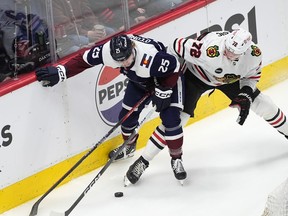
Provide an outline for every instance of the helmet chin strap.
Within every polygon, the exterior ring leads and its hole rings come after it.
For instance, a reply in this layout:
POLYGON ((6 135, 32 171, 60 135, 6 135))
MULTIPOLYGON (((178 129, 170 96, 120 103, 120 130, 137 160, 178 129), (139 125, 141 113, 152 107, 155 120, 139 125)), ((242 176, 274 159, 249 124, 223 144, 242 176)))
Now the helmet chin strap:
POLYGON ((137 52, 135 48, 133 48, 132 53, 134 57, 133 56, 133 61, 131 63, 128 67, 125 67, 125 69, 129 69, 133 67, 135 63, 136 56, 137 52))
POLYGON ((134 56, 133 59, 133 63, 135 63, 135 59, 136 59, 137 52, 135 48, 134 49, 133 47, 132 52, 134 56))

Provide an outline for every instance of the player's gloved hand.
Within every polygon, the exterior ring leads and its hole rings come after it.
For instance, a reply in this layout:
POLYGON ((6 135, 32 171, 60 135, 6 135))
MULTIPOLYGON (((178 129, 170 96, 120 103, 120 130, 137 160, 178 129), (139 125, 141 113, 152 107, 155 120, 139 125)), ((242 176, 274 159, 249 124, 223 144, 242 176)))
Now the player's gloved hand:
POLYGON ((241 90, 239 94, 234 98, 229 106, 232 107, 236 107, 238 108, 240 113, 237 119, 237 123, 238 123, 241 125, 243 125, 249 113, 250 107, 253 101, 252 97, 253 93, 253 89, 247 86, 244 86, 241 90))
POLYGON ((50 66, 41 68, 37 68, 35 73, 36 73, 37 80, 40 82, 42 82, 42 86, 47 87, 51 87, 57 84, 57 83, 65 81, 67 78, 66 74, 66 70, 64 66, 62 65, 57 65, 56 67, 54 66, 50 66))
POLYGON ((155 107, 156 107, 156 112, 159 112, 165 109, 170 106, 171 101, 172 89, 168 87, 164 87, 158 86, 154 88, 156 89, 155 90, 154 93, 152 97, 152 102, 155 107))

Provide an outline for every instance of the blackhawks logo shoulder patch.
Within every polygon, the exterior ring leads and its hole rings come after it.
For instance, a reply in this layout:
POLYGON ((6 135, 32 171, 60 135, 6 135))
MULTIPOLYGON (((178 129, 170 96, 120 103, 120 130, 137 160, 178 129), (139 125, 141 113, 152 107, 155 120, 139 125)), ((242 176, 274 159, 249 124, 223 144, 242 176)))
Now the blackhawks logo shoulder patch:
POLYGON ((260 48, 259 48, 255 45, 251 45, 251 50, 252 48, 251 54, 252 56, 256 56, 257 57, 261 55, 261 51, 260 48))
POLYGON ((216 45, 212 46, 211 46, 206 49, 206 52, 207 56, 211 58, 218 57, 220 54, 218 50, 219 50, 219 47, 216 45))

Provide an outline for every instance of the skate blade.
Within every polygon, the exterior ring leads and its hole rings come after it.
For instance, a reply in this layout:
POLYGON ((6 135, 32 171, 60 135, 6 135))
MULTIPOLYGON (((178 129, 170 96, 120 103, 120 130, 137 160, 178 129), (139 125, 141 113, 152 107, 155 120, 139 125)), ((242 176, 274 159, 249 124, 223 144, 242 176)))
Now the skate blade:
POLYGON ((128 154, 130 155, 126 155, 126 156, 116 160, 115 158, 112 162, 112 163, 119 162, 117 161, 122 161, 134 156, 134 154, 128 154))
POLYGON ((132 184, 129 180, 125 174, 123 181, 124 185, 124 187, 126 187, 132 184))

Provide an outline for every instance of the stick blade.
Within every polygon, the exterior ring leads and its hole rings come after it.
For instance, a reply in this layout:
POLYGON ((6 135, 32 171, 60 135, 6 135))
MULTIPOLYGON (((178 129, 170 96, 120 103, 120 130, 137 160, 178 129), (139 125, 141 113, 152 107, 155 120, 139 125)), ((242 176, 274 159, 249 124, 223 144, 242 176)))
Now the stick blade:
POLYGON ((38 208, 39 204, 37 201, 32 207, 31 211, 29 215, 30 216, 36 216, 38 212, 38 208))
POLYGON ((124 187, 127 187, 132 184, 129 180, 125 174, 123 181, 124 185, 124 187))
POLYGON ((58 212, 52 211, 50 212, 50 216, 65 216, 65 213, 58 212))

